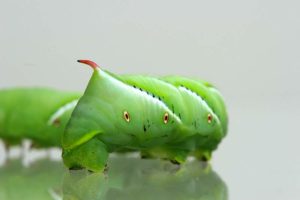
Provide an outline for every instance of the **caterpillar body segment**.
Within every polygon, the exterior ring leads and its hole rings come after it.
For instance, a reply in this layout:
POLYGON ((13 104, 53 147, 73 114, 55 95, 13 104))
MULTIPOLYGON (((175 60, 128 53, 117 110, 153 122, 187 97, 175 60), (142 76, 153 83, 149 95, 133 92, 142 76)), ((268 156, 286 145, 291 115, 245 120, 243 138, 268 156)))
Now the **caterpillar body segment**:
POLYGON ((203 101, 203 103, 208 105, 209 107, 218 118, 220 122, 222 125, 223 133, 226 134, 227 130, 228 118, 224 101, 222 96, 216 88, 214 87, 209 83, 201 80, 189 79, 184 77, 176 76, 166 76, 168 77, 164 77, 161 79, 178 87, 185 88, 199 96, 203 101))

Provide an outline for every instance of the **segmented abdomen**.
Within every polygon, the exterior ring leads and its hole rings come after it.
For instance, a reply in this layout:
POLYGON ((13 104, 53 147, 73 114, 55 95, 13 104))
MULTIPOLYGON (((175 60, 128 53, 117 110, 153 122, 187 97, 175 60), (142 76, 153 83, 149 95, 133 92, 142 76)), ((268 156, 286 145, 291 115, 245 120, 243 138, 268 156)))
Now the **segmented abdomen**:
POLYGON ((184 125, 193 131, 197 131, 201 127, 205 126, 205 121, 210 120, 209 118, 212 117, 218 118, 216 120, 220 122, 222 126, 222 134, 220 138, 225 137, 227 130, 227 115, 225 105, 221 94, 210 84, 204 81, 190 79, 178 76, 171 76, 159 78, 137 75, 120 76, 117 78, 130 85, 145 92, 149 95, 160 100, 161 101, 166 104, 169 109, 180 118, 184 125), (209 116, 210 112, 213 116, 209 116))

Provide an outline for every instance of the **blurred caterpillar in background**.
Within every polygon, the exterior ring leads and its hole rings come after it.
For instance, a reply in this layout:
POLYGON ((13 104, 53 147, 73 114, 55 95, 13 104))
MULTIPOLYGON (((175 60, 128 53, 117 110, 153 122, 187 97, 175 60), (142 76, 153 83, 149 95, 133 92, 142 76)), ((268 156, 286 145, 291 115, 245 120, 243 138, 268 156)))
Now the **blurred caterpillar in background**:
POLYGON ((19 144, 22 139, 27 138, 32 140, 35 146, 45 147, 56 146, 62 147, 63 151, 62 157, 66 166, 71 169, 84 168, 93 171, 103 171, 106 165, 109 152, 123 152, 140 151, 143 157, 155 157, 167 159, 177 163, 183 163, 190 154, 202 160, 209 160, 212 152, 226 135, 228 119, 223 99, 217 89, 210 84, 204 81, 176 76, 170 76, 157 78, 148 76, 136 75, 117 75, 102 69, 94 62, 87 60, 79 60, 78 62, 87 64, 93 68, 94 72, 83 95, 75 92, 66 92, 45 88, 17 88, 0 90, 0 136, 7 145, 19 144))

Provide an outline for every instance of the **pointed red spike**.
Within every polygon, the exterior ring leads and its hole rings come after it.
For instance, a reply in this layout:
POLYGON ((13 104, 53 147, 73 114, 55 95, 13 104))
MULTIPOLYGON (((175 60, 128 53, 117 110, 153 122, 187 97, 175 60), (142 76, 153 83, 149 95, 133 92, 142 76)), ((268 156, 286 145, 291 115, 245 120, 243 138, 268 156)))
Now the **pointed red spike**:
POLYGON ((99 67, 95 62, 88 60, 77 60, 77 62, 89 65, 91 67, 94 69, 97 69, 95 68, 99 67))

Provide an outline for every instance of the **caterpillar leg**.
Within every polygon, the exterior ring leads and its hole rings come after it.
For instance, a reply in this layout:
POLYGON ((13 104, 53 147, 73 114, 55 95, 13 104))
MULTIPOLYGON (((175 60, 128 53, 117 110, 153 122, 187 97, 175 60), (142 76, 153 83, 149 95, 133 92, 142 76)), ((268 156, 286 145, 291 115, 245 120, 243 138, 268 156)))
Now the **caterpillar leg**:
POLYGON ((177 164, 181 164, 185 162, 189 153, 188 151, 176 149, 174 148, 165 147, 163 148, 158 148, 149 150, 145 150, 141 151, 141 157, 144 158, 159 158, 169 160, 173 163, 177 164))
POLYGON ((154 158, 156 157, 152 155, 149 151, 144 150, 143 149, 140 153, 141 158, 144 159, 149 159, 154 158))
POLYGON ((85 168, 91 171, 97 172, 101 172, 105 169, 108 157, 108 153, 106 145, 95 137, 87 142, 73 149, 69 150, 64 150, 63 153, 63 159, 66 166, 70 169, 80 169, 85 168))
POLYGON ((211 151, 208 151, 198 150, 194 152, 194 156, 198 159, 197 160, 206 162, 210 160, 212 155, 211 151))
POLYGON ((30 151, 31 141, 26 139, 22 140, 22 141, 20 145, 22 165, 26 167, 30 167, 29 166, 31 163, 33 159, 31 158, 30 160, 30 151))
POLYGON ((4 152, 0 154, 0 166, 5 164, 7 162, 8 158, 7 159, 8 153, 8 151, 9 147, 7 143, 4 143, 6 142, 0 139, 0 152, 4 152))
POLYGON ((168 155, 169 155, 168 158, 172 163, 179 164, 183 164, 186 160, 188 156, 189 152, 188 151, 180 150, 175 149, 177 150, 175 150, 171 149, 173 150, 169 150, 168 155))

